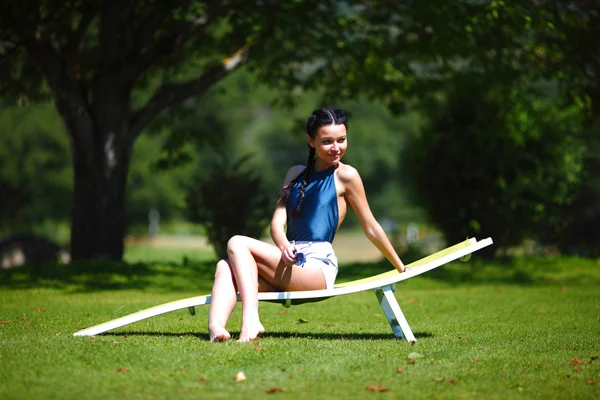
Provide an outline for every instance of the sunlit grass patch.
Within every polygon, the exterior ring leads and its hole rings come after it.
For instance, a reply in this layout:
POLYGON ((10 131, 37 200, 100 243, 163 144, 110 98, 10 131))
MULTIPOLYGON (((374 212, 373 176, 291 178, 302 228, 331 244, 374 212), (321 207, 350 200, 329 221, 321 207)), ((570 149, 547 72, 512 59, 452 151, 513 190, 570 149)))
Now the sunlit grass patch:
MULTIPOLYGON (((486 262, 475 257, 468 263, 456 262, 398 284, 396 296, 418 340, 415 345, 394 338, 373 293, 368 291, 286 309, 279 305, 261 302, 261 317, 268 335, 254 343, 210 343, 207 339, 207 307, 198 307, 194 318, 184 309, 139 322, 96 337, 72 337, 77 330, 165 302, 209 293, 215 260, 192 261, 185 265, 170 260, 129 264, 77 264, 28 276, 25 271, 0 276, 0 398, 88 399, 99 398, 262 398, 267 395, 289 398, 442 398, 565 398, 590 399, 599 398, 600 352, 600 264, 595 260, 568 258, 541 258, 486 262), (246 379, 238 382, 235 377, 241 370, 246 379)), ((345 278, 360 277, 360 271, 388 270, 389 264, 347 265, 345 278)), ((228 327, 237 338, 241 319, 239 308, 235 310, 228 327)))

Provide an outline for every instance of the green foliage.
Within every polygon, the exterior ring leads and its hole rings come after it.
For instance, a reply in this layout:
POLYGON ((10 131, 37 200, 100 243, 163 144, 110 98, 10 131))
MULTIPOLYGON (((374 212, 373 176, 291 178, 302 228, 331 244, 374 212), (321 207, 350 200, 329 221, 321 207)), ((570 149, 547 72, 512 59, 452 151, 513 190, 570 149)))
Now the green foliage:
POLYGON ((70 216, 70 210, 72 183, 69 142, 59 117, 50 104, 35 106, 6 108, 0 111, 0 207, 1 231, 33 231, 47 220, 56 222, 67 220, 70 216))
POLYGON ((575 191, 572 202, 564 207, 555 210, 557 217, 562 219, 563 223, 558 231, 548 233, 547 241, 558 244, 560 250, 565 253, 589 257, 596 257, 600 256, 600 210, 600 134, 599 125, 584 132, 584 137, 586 148, 584 156, 581 180, 575 191))
MULTIPOLYGON (((128 232, 133 233, 137 231, 140 226, 146 226, 148 222, 148 213, 152 210, 158 211, 162 222, 181 218, 185 205, 184 199, 185 195, 182 185, 191 179, 194 163, 177 164, 166 170, 157 167, 156 163, 160 160, 159 156, 166 134, 144 135, 137 140, 129 172, 127 187, 127 194, 128 202, 127 215, 129 227, 128 232)), ((193 155, 193 144, 189 143, 183 148, 193 155)))
MULTIPOLYGON (((148 2, 136 3, 64 1, 3 2, 0 6, 0 92, 2 104, 24 104, 50 95, 65 121, 79 169, 106 156, 105 146, 115 145, 124 165, 131 165, 132 171, 99 172, 85 176, 109 177, 121 185, 129 173, 127 214, 121 213, 122 199, 107 208, 108 215, 127 215, 130 225, 144 222, 149 208, 159 209, 164 218, 176 217, 182 199, 179 184, 189 173, 181 169, 155 175, 146 165, 156 163, 162 167, 179 167, 204 155, 200 149, 208 142, 224 140, 237 155, 250 148, 266 161, 255 168, 264 176, 267 191, 275 194, 288 163, 304 163, 302 148, 288 133, 304 136, 293 122, 318 107, 358 98, 380 101, 399 116, 418 99, 420 107, 438 94, 439 88, 451 77, 468 71, 488 76, 497 83, 551 78, 569 98, 588 98, 597 117, 600 102, 598 58, 599 10, 594 0, 581 0, 572 6, 559 1, 524 2, 517 0, 493 1, 444 0, 391 2, 387 0, 328 1, 314 0, 283 2, 272 0, 230 2, 148 2), (229 100, 218 105, 210 88, 233 71, 223 69, 223 61, 241 47, 250 51, 244 55, 245 65, 253 72, 232 84, 236 93, 229 100), (263 102, 263 97, 282 105, 296 105, 290 114, 277 113, 263 102), (156 119, 157 136, 135 145, 152 119, 156 119), (168 154, 157 161, 148 153, 161 147, 168 154), (283 91, 268 93, 258 80, 283 91), (134 146, 139 161, 126 159, 134 146), (178 112, 169 111, 183 103, 178 112), (193 97, 208 96, 199 102, 193 97)), ((415 132, 415 125, 390 123, 388 116, 360 102, 355 105, 352 146, 347 160, 361 171, 375 214, 396 219, 410 218, 405 207, 395 154, 402 145, 401 135, 415 132)), ((552 169, 528 178, 500 180, 498 184, 513 196, 539 190, 528 199, 525 214, 539 225, 546 214, 549 226, 539 228, 548 233, 568 221, 576 221, 575 213, 560 222, 548 212, 567 203, 579 166, 576 149, 571 160, 560 159, 557 169, 570 168, 573 173, 562 180, 546 179, 546 186, 532 185, 557 172, 552 169)), ((16 180, 18 161, 2 161, 2 186, 11 196, 2 200, 2 215, 10 216, 6 225, 16 226, 44 215, 67 219, 69 200, 39 204, 72 184, 61 181, 63 174, 71 174, 68 164, 55 170, 60 179, 49 179, 60 187, 47 196, 16 180)), ((534 115, 526 106, 490 118, 510 133, 526 130, 534 115)), ((98 223, 81 242, 98 243, 98 254, 121 254, 117 251, 105 251, 117 242, 105 239, 124 232, 98 223)), ((93 202, 106 193, 86 193, 91 202, 74 202, 78 215, 98 215, 93 202)), ((120 192, 125 189, 110 181, 87 189, 120 192)), ((556 120, 542 114, 539 119, 546 125, 554 125, 567 111, 562 110, 556 120)), ((520 144, 518 134, 505 141, 521 147, 536 141, 530 138, 520 144)), ((522 162, 537 172, 535 159, 522 162)), ((73 223, 81 227, 90 223, 85 218, 73 223)), ((595 199, 582 187, 580 196, 595 199)), ((568 148, 576 148, 575 144, 557 140, 568 148)), ((518 200, 511 209, 522 209, 518 200)), ((95 169, 110 163, 97 162, 95 169)), ((40 176, 49 176, 50 166, 40 176)), ((31 164, 45 164, 38 159, 31 164)))
POLYGON ((209 168, 206 174, 198 174, 192 186, 188 187, 185 202, 190 219, 204 226, 208 240, 219 257, 225 257, 227 253, 227 242, 233 235, 244 235, 256 238, 261 238, 270 220, 275 202, 273 196, 266 192, 261 177, 247 166, 252 155, 247 155, 237 158, 225 152, 220 151, 215 161, 209 168))
POLYGON ((404 156, 406 168, 414 175, 409 176, 415 194, 433 222, 450 242, 481 234, 493 237, 500 247, 520 244, 525 237, 538 238, 544 233, 562 226, 563 221, 553 210, 570 202, 580 178, 584 148, 581 140, 583 104, 560 105, 523 88, 498 89, 468 81, 469 77, 458 81, 444 104, 432 113, 431 125, 406 147, 404 156))

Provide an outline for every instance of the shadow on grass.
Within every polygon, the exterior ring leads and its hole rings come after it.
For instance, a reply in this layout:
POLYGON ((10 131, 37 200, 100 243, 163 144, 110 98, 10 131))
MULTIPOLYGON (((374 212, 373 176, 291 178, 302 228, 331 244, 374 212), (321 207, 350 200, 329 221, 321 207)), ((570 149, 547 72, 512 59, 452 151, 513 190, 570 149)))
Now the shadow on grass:
POLYGON ((213 278, 215 262, 210 261, 189 263, 185 265, 167 262, 147 263, 137 263, 93 261, 64 264, 50 263, 35 265, 26 265, 22 267, 5 270, 0 270, 0 287, 21 288, 28 288, 37 287, 63 289, 76 293, 81 292, 112 290, 138 290, 150 288, 167 291, 204 290, 210 287, 213 278))
MULTIPOLYGON (((469 262, 455 261, 427 272, 421 276, 431 280, 442 281, 446 284, 455 285, 468 285, 503 284, 527 286, 544 286, 550 283, 564 283, 590 285, 600 284, 600 260, 571 257, 519 257, 488 259, 477 259, 475 255, 469 262)), ((339 282, 365 278, 389 271, 393 268, 387 260, 383 259, 377 262, 365 263, 348 263, 341 266, 338 278, 339 282)), ((411 260, 405 260, 408 265, 411 260)))
MULTIPOLYGON (((0 270, 0 287, 21 288, 44 287, 66 290, 74 293, 83 292, 111 290, 136 290, 149 289, 167 292, 184 291, 194 291, 207 294, 212 285, 215 261, 201 261, 191 262, 186 265, 172 262, 127 263, 121 262, 92 261, 66 264, 47 264, 4 270, 0 270)), ((571 257, 525 257, 487 260, 474 258, 468 262, 455 261, 421 275, 426 279, 443 282, 448 285, 484 285, 504 284, 528 286, 542 286, 551 283, 580 284, 585 285, 600 284, 600 260, 571 257)), ((377 262, 342 263, 337 282, 341 282, 369 277, 392 269, 390 263, 383 259, 377 262)), ((412 260, 406 259, 407 264, 412 260)))
MULTIPOLYGON (((379 333, 314 333, 305 332, 303 333, 286 331, 267 332, 263 338, 282 338, 287 339, 292 338, 313 339, 333 341, 340 340, 405 340, 396 338, 391 333, 387 334, 379 333)), ((105 333, 101 336, 129 337, 136 336, 165 337, 183 337, 190 336, 205 340, 209 339, 208 333, 188 332, 155 332, 125 331, 114 333, 105 333)), ((425 332, 414 333, 416 339, 421 339, 433 337, 433 334, 425 332)), ((240 331, 231 331, 232 340, 239 336, 240 331)))

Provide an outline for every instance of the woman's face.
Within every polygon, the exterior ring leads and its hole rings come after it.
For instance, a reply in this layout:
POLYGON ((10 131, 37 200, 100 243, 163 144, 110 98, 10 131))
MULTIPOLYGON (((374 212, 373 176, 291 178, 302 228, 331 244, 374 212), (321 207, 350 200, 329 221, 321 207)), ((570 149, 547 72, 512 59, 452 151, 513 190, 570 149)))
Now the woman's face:
POLYGON ((344 124, 332 125, 325 125, 320 127, 316 134, 314 139, 307 134, 307 138, 309 145, 315 149, 316 158, 315 167, 317 171, 322 170, 339 163, 347 148, 346 132, 346 128, 344 124))

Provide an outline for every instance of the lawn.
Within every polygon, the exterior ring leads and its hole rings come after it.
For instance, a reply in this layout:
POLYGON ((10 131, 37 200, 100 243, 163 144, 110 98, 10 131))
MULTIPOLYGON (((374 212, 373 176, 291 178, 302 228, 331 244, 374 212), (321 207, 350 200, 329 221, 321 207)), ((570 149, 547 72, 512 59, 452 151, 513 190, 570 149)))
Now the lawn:
MULTIPOLYGON (((185 309, 143 321, 94 337, 72 337, 73 332, 153 305, 210 292, 214 259, 209 252, 155 248, 139 245, 129 248, 124 264, 89 263, 0 272, 0 399, 198 399, 253 399, 268 396, 285 399, 437 398, 444 399, 599 399, 600 391, 600 261, 561 257, 483 261, 475 255, 468 263, 456 262, 399 284, 396 295, 418 340, 415 345, 394 338, 373 293, 364 292, 287 309, 277 304, 261 303, 261 315, 268 334, 254 343, 210 343, 207 339, 207 307, 199 308, 193 318, 185 309), (246 379, 236 382, 236 378, 241 371, 246 379)), ((385 262, 343 262, 339 281, 354 279, 390 269, 385 262)), ((235 337, 239 333, 240 315, 236 308, 229 327, 235 337)))

